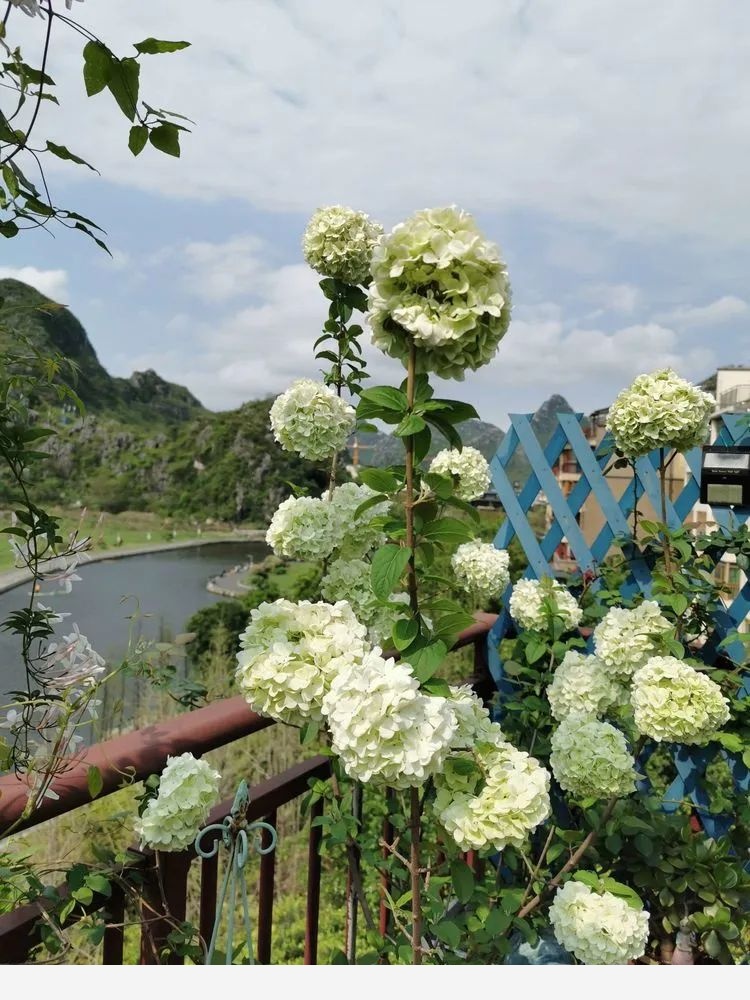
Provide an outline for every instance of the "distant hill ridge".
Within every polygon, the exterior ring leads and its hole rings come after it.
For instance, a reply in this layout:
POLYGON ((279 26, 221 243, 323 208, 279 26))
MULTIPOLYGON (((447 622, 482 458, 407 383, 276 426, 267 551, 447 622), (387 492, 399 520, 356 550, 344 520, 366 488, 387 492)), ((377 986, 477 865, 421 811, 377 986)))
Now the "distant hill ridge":
MULTIPOLYGON (((86 406, 86 418, 58 410, 43 413, 44 420, 57 422, 60 434, 48 444, 52 456, 36 489, 45 502, 76 503, 107 510, 152 510, 166 515, 266 523, 282 499, 291 493, 290 482, 318 495, 327 483, 325 471, 279 448, 270 431, 268 415, 272 399, 249 402, 237 409, 218 413, 207 410, 186 388, 164 380, 155 371, 135 372, 127 379, 110 375, 100 362, 84 327, 66 307, 42 308, 50 300, 30 286, 13 279, 1 279, 0 288, 4 312, 15 309, 0 328, 0 353, 19 341, 13 334, 23 331, 40 349, 57 351, 77 363, 80 371, 76 389, 86 406)), ((359 434, 361 464, 379 466, 397 463, 403 455, 402 442, 385 433, 359 434)), ((500 428, 479 419, 460 425, 464 443, 478 448, 489 460, 506 436, 500 428)), ((543 443, 552 434, 558 412, 572 412, 565 398, 553 395, 533 416, 534 427, 543 443)), ((508 472, 512 479, 524 480, 530 469, 523 455, 516 455, 508 472)), ((447 444, 436 434, 432 455, 447 444)), ((0 502, 6 499, 0 482, 0 502)))

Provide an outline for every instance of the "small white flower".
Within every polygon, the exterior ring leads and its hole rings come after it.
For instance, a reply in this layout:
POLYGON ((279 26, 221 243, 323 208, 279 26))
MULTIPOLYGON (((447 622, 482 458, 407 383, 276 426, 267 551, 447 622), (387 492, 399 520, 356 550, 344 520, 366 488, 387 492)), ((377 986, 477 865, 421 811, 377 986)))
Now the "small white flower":
POLYGON ((315 461, 326 459, 343 448, 355 424, 355 410, 327 386, 309 379, 299 379, 275 400, 270 410, 270 422, 275 438, 285 450, 295 452, 305 458, 315 461))
POLYGON ((452 556, 451 564, 457 583, 462 589, 471 594, 480 602, 500 597, 510 582, 509 571, 509 555, 506 550, 498 549, 491 543, 484 543, 479 540, 473 540, 460 545, 452 556))
POLYGON ((577 628, 583 613, 572 594, 556 580, 546 578, 542 580, 521 579, 514 585, 509 604, 509 611, 516 623, 525 629, 541 632, 549 631, 554 620, 560 620, 566 632, 577 628))
POLYGON ((383 658, 377 646, 359 662, 343 667, 332 681, 329 692, 323 700, 323 713, 327 718, 333 746, 348 776, 363 782, 376 781, 395 788, 404 788, 421 785, 441 768, 457 730, 456 716, 447 699, 423 694, 409 664, 383 658))
POLYGON ((72 633, 48 644, 43 654, 45 666, 45 688, 59 692, 80 687, 85 688, 92 686, 104 672, 106 664, 104 659, 94 650, 86 636, 81 634, 76 624, 72 633))
POLYGON ((608 892, 596 893, 581 882, 570 880, 558 889, 549 911, 549 918, 558 942, 584 964, 599 965, 624 964, 643 955, 648 940, 649 915, 630 906, 627 901, 608 892))
POLYGON ((162 773, 157 797, 149 801, 143 814, 136 822, 136 831, 143 843, 157 850, 168 851, 180 851, 192 844, 201 826, 205 821, 211 809, 218 802, 220 775, 207 762, 195 759, 189 752, 176 757, 168 757, 166 766, 162 773))
POLYGON ((654 656, 634 674, 631 698, 636 726, 639 732, 659 742, 663 741, 699 745, 707 743, 713 733, 729 720, 729 703, 716 683, 683 661, 671 656, 654 656))
POLYGON ((485 493, 491 481, 489 465, 479 450, 470 446, 465 446, 461 449, 446 449, 439 452, 433 459, 429 471, 450 478, 457 477, 455 493, 458 498, 468 502, 478 499, 485 493))
POLYGON ((644 601, 634 609, 612 607, 594 630, 593 639, 596 656, 602 661, 612 676, 626 680, 658 650, 662 639, 673 632, 673 626, 661 613, 659 605, 653 601, 644 601))

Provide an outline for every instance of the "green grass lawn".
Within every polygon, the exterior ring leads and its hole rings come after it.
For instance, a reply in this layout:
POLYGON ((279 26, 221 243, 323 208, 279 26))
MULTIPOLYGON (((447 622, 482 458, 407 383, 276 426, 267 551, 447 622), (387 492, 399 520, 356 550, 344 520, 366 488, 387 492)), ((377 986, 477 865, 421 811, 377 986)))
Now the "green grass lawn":
MULTIPOLYGON (((76 530, 79 538, 90 536, 92 540, 90 553, 123 549, 170 542, 183 542, 199 538, 196 526, 186 523, 168 522, 157 514, 143 512, 126 512, 115 514, 85 510, 58 509, 49 511, 60 518, 62 537, 67 537, 76 530)), ((201 528, 200 538, 231 537, 231 530, 225 525, 213 525, 201 528)), ((0 571, 10 570, 14 568, 13 554, 8 544, 0 547, 0 571)))

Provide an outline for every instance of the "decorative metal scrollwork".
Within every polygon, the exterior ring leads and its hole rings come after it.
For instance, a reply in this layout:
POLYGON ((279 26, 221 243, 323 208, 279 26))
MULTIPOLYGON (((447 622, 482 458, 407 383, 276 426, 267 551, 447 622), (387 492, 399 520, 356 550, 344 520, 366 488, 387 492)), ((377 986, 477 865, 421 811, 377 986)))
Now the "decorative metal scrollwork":
POLYGON ((228 852, 228 858, 220 892, 218 896, 214 924, 205 962, 206 966, 212 964, 224 906, 228 899, 227 936, 225 955, 225 964, 232 964, 235 913, 238 891, 242 902, 244 930, 250 964, 254 964, 254 952, 245 873, 245 865, 251 850, 260 855, 267 855, 275 849, 277 842, 277 833, 273 826, 263 821, 248 823, 246 817, 250 801, 247 784, 244 779, 238 786, 230 813, 221 823, 209 825, 200 831, 195 840, 195 850, 202 859, 209 859, 216 856, 222 843, 228 852), (268 842, 263 844, 263 830, 269 835, 268 842))

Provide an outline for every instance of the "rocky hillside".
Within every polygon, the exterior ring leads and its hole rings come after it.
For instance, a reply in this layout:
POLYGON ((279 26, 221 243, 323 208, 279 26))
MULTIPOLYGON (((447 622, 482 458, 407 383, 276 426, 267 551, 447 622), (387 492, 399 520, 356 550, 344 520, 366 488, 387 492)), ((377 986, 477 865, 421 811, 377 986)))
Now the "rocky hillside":
MULTIPOLYGON (((164 515, 250 521, 264 525, 280 501, 291 492, 290 482, 318 493, 324 485, 325 473, 279 448, 271 436, 268 419, 270 400, 252 402, 230 412, 211 413, 186 388, 166 381, 153 371, 137 372, 127 379, 112 377, 101 364, 83 326, 67 308, 52 305, 36 290, 15 280, 1 280, 0 295, 3 300, 4 326, 0 326, 0 351, 18 343, 17 332, 25 333, 41 350, 55 350, 76 362, 80 371, 76 388, 87 409, 83 419, 69 407, 44 409, 41 418, 58 426, 59 435, 48 443, 52 461, 39 466, 38 497, 48 503, 77 503, 114 512, 125 510, 154 510, 164 515)), ((6 498, 0 481, 0 504, 6 498)))
MULTIPOLYGON (((0 324, 0 355, 24 333, 42 350, 54 350, 76 362, 79 370, 77 390, 87 409, 83 419, 70 407, 42 408, 41 419, 58 426, 59 435, 47 444, 51 457, 36 485, 38 498, 46 503, 75 504, 111 511, 144 510, 171 516, 266 523, 281 500, 291 492, 291 483, 318 494, 325 485, 325 471, 279 449, 270 432, 268 415, 271 399, 251 402, 236 410, 218 413, 208 412, 186 388, 166 381, 153 371, 136 372, 127 379, 111 376, 101 364, 83 326, 67 308, 49 302, 38 291, 16 280, 0 280, 4 325, 0 324)), ((361 465, 383 466, 401 461, 403 453, 401 443, 385 432, 359 435, 361 465)), ((504 431, 492 424, 473 419, 460 427, 464 441, 491 459, 504 437, 504 431)), ((545 442, 555 426, 555 414, 571 408, 561 396, 552 396, 534 415, 534 427, 545 442)), ((525 480, 529 465, 521 454, 511 463, 510 479, 525 480)), ((432 454, 447 444, 436 434, 432 454)), ((8 498, 0 481, 0 504, 8 498)))

